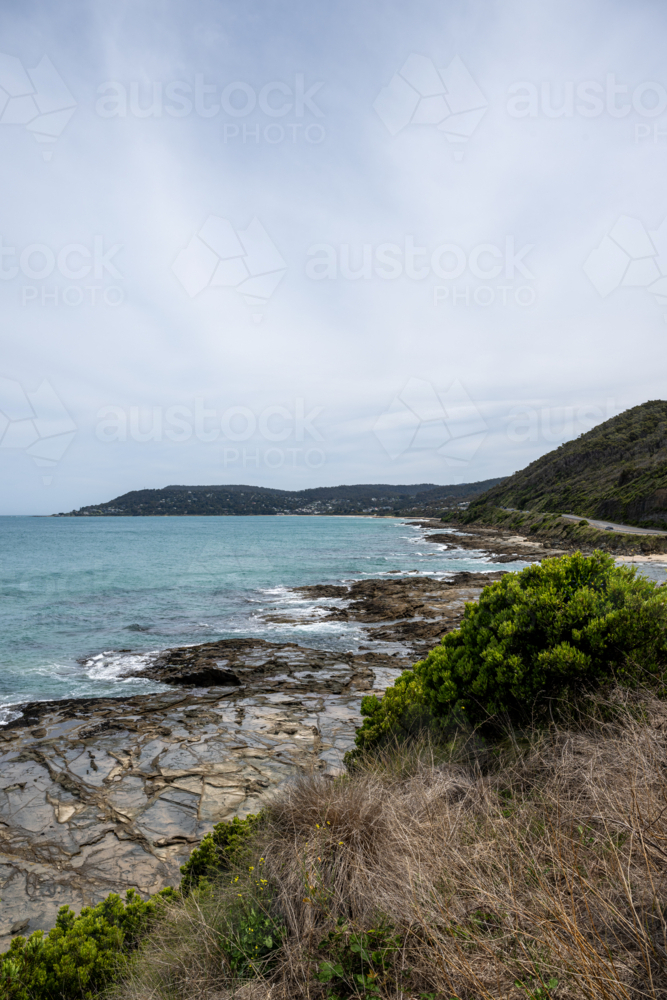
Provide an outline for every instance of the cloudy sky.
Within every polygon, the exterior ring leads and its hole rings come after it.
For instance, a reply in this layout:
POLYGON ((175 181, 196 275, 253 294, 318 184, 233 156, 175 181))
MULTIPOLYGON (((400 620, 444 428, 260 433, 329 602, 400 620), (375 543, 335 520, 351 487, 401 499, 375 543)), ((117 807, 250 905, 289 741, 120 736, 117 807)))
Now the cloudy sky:
POLYGON ((290 489, 344 483, 468 482, 507 474, 621 410, 664 395, 667 324, 667 73, 664 4, 517 0, 456 2, 249 0, 5 2, 0 9, 0 168, 2 172, 0 418, 0 513, 51 513, 109 499, 130 489, 178 484, 251 483, 290 489))

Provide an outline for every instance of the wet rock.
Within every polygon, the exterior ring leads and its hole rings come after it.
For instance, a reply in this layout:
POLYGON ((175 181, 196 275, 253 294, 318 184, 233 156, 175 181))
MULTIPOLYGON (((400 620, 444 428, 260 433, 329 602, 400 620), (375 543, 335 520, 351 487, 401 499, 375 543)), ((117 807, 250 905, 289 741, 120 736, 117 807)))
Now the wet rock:
POLYGON ((174 664, 171 670, 167 669, 163 670, 160 678, 163 683, 197 686, 236 686, 241 683, 238 677, 230 671, 222 669, 212 662, 203 659, 202 661, 194 664, 191 669, 185 669, 181 666, 174 664))
POLYGON ((319 598, 338 597, 342 597, 346 596, 348 592, 348 588, 343 585, 320 585, 322 584, 298 588, 297 590, 319 598))
POLYGON ((293 643, 274 644, 261 639, 244 638, 226 640, 168 650, 157 656, 147 668, 134 675, 171 684, 206 686, 213 684, 231 689, 242 687, 256 693, 280 690, 286 692, 331 692, 340 694, 344 691, 367 687, 373 680, 373 657, 355 655, 351 652, 334 652, 305 648, 293 643))
MULTIPOLYGON (((366 626, 366 636, 369 640, 398 644, 414 659, 422 657, 447 632, 459 625, 467 602, 477 599, 484 586, 500 578, 501 572, 478 573, 460 572, 447 579, 421 576, 406 576, 356 581, 347 587, 337 587, 337 604, 327 608, 325 618, 358 622, 366 626)), ((296 588, 298 593, 317 599, 321 597, 321 586, 296 588)))
POLYGON ((283 782, 304 769, 336 774, 342 767, 342 756, 353 744, 363 693, 384 690, 410 662, 407 658, 372 653, 338 653, 243 639, 166 651, 152 664, 153 675, 182 686, 155 694, 116 699, 74 699, 23 705, 23 716, 7 726, 0 748, 0 949, 7 949, 13 935, 53 927, 59 906, 70 904, 75 910, 133 886, 145 895, 179 882, 181 865, 195 844, 220 820, 259 811, 283 782), (213 663, 235 678, 233 685, 186 687, 193 675, 199 683, 213 663))

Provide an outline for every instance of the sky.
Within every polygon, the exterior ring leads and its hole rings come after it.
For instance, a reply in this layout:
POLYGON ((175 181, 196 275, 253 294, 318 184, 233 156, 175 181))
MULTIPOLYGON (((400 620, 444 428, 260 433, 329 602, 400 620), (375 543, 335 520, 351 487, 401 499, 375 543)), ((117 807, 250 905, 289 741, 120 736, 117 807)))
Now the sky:
POLYGON ((629 3, 513 0, 496 2, 239 0, 4 2, 0 8, 0 166, 3 196, 0 229, 0 514, 51 514, 110 499, 133 489, 237 482, 291 489, 348 483, 463 483, 506 475, 631 406, 664 397, 667 321, 667 18, 660 0, 629 3))

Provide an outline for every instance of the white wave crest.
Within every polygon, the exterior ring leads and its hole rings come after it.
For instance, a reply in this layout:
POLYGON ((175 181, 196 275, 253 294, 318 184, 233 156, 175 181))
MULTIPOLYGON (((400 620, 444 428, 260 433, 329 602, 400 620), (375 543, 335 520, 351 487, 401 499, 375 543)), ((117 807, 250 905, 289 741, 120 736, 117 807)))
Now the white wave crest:
POLYGON ((18 718, 22 717, 22 712, 17 710, 16 706, 0 706, 0 726, 4 726, 18 718))
POLYGON ((160 650, 154 650, 149 652, 139 654, 110 651, 103 652, 83 662, 83 667, 88 677, 95 681, 109 681, 136 682, 143 679, 131 676, 146 667, 160 650))

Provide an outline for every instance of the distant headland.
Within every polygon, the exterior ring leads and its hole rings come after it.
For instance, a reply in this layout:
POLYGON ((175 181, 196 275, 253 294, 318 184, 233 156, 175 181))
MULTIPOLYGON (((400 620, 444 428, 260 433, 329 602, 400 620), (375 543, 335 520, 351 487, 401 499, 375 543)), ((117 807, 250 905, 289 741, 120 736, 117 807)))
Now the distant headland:
POLYGON ((249 485, 169 486, 159 489, 146 489, 132 491, 106 502, 55 515, 62 517, 103 516, 221 516, 294 514, 307 515, 345 515, 358 514, 430 516, 453 505, 464 504, 502 482, 502 477, 477 482, 441 486, 429 483, 409 485, 370 484, 346 485, 291 491, 249 485))

